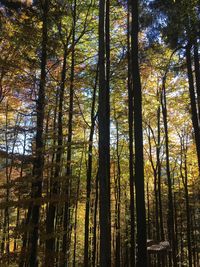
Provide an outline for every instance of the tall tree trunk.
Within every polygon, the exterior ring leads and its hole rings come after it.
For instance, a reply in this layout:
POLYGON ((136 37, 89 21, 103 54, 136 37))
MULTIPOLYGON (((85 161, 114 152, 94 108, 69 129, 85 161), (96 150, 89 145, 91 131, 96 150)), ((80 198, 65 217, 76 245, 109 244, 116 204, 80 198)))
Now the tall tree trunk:
MULTIPOLYGON (((61 83, 59 93, 59 105, 58 114, 57 135, 57 142, 56 163, 55 172, 51 182, 50 189, 50 196, 51 198, 55 197, 57 198, 58 197, 59 189, 59 184, 58 182, 61 169, 61 161, 63 150, 63 107, 64 93, 65 85, 66 73, 67 51, 67 46, 64 47, 63 67, 62 65, 61 83)), ((47 235, 53 236, 51 238, 46 240, 45 262, 46 267, 50 267, 55 260, 55 239, 54 234, 55 226, 56 204, 57 203, 54 203, 50 202, 47 212, 46 231, 47 235)))
POLYGON ((188 255, 188 267, 192 267, 192 256, 191 237, 191 218, 189 201, 188 184, 188 179, 187 160, 187 141, 184 141, 184 137, 182 138, 181 139, 181 163, 180 170, 185 193, 185 197, 186 213, 187 231, 187 237, 188 255))
POLYGON ((147 235, 150 240, 152 237, 151 230, 151 226, 150 211, 150 207, 149 192, 149 181, 146 182, 146 186, 147 202, 147 235))
POLYGON ((92 102, 91 117, 91 123, 89 139, 88 157, 87 176, 87 184, 86 189, 87 193, 86 200, 85 222, 85 230, 84 249, 84 266, 87 267, 89 264, 88 252, 89 246, 89 221, 90 201, 91 188, 92 170, 92 160, 93 154, 92 156, 93 148, 93 138, 95 126, 96 117, 95 114, 96 92, 98 79, 98 66, 97 64, 97 69, 95 82, 93 96, 92 102))
POLYGON ((99 193, 98 195, 99 189, 99 176, 97 171, 95 186, 95 195, 94 212, 94 218, 93 235, 93 241, 92 258, 92 265, 93 267, 97 266, 96 261, 97 242, 97 215, 98 203, 99 193))
POLYGON ((133 143, 133 91, 131 79, 131 61, 130 40, 130 0, 128 0, 127 19, 127 40, 128 60, 128 110, 128 114, 129 134, 129 177, 130 197, 130 215, 131 219, 130 220, 131 234, 130 245, 131 243, 130 250, 130 265, 131 267, 135 267, 135 213, 134 192, 134 169, 133 171, 134 166, 133 143))
POLYGON ((172 250, 173 262, 173 266, 175 267, 177 266, 176 251, 176 242, 174 226, 174 216, 173 203, 172 186, 171 175, 170 171, 169 152, 169 145, 168 130, 167 111, 166 92, 165 83, 166 85, 166 73, 163 78, 162 85, 162 107, 163 119, 164 127, 165 139, 166 159, 166 172, 167 176, 168 194, 168 233, 169 241, 171 242, 172 250))
POLYGON ((68 266, 68 262, 69 238, 68 231, 69 233, 69 220, 70 216, 69 212, 70 212, 69 206, 70 196, 70 187, 71 181, 70 183, 71 178, 70 177, 72 173, 71 166, 71 158, 72 150, 71 152, 72 132, 73 119, 74 101, 74 76, 75 54, 75 44, 76 22, 76 0, 74 0, 73 13, 73 22, 72 43, 72 49, 71 64, 70 85, 69 107, 68 131, 67 148, 67 159, 66 180, 67 178, 66 185, 66 201, 64 209, 63 228, 64 228, 63 243, 62 252, 63 250, 64 260, 63 267, 67 267, 68 266))
POLYGON ((198 47, 197 40, 194 45, 194 60, 195 74, 196 86, 197 98, 198 114, 199 126, 200 124, 200 69, 199 58, 198 47))
POLYGON ((108 3, 105 5, 105 0, 100 0, 99 5, 99 115, 99 170, 100 192, 100 267, 111 267, 111 236, 110 213, 110 114, 109 91, 109 86, 108 82, 109 78, 108 71, 109 66, 108 43, 107 43, 105 47, 105 36, 107 42, 108 36, 108 32, 107 34, 109 20, 107 18, 105 26, 105 8, 106 6, 106 18, 109 16, 108 3), (106 58, 106 71, 105 68, 105 54, 107 55, 106 58))
MULTIPOLYGON (((130 245, 129 234, 130 236, 129 232, 130 218, 129 220, 130 208, 130 203, 128 197, 127 199, 127 194, 125 189, 124 195, 125 201, 125 233, 128 238, 127 237, 124 245, 125 246, 124 249, 125 250, 124 253, 125 254, 124 257, 124 266, 125 266, 129 267, 130 265, 130 261, 131 261, 129 256, 130 252, 129 245, 130 247, 129 243, 130 245)), ((135 260, 134 263, 135 265, 135 260)))
MULTIPOLYGON (((154 137, 154 133, 149 121, 148 129, 149 128, 147 131, 148 131, 147 136, 148 134, 149 152, 149 158, 151 165, 153 173, 154 179, 154 187, 155 205, 155 218, 156 224, 155 222, 156 234, 156 238, 155 236, 156 241, 159 241, 160 237, 159 217, 158 202, 158 194, 157 183, 158 185, 157 178, 157 165, 155 166, 152 153, 151 135, 152 133, 153 137, 154 137)), ((148 228, 147 234, 148 232, 148 237, 150 238, 149 219, 149 196, 148 191, 147 189, 147 193, 148 211, 148 228)), ((155 137, 154 139, 155 143, 155 144, 157 148, 157 143, 156 145, 155 137)), ((154 232, 153 235, 154 237, 154 232)), ((147 188, 148 190, 148 187, 147 188)))
MULTIPOLYGON (((10 240, 9 233, 10 216, 9 213, 9 207, 6 205, 4 212, 3 232, 3 238, 1 246, 1 250, 2 254, 5 252, 7 253, 8 259, 9 257, 10 247, 10 243, 9 238, 10 240)), ((9 110, 8 100, 6 103, 5 120, 6 120, 5 131, 5 141, 6 153, 8 156, 9 151, 8 136, 8 116, 9 110)), ((6 184, 8 184, 10 183, 9 166, 8 167, 9 163, 7 155, 5 160, 6 166, 6 184)), ((6 195, 5 199, 7 203, 9 202, 10 198, 10 189, 11 188, 7 187, 5 196, 6 195)), ((11 169, 12 167, 12 163, 10 167, 11 169)))
POLYGON ((189 92, 191 105, 192 121, 194 132, 196 146, 198 162, 199 174, 200 172, 200 127, 199 127, 197 111, 196 104, 195 96, 194 83, 193 75, 192 70, 191 52, 190 51, 191 47, 189 43, 186 48, 186 56, 187 70, 189 86, 189 92))
MULTIPOLYGON (((35 159, 33 165, 33 179, 31 192, 31 196, 33 199, 37 199, 41 198, 42 194, 43 171, 44 163, 44 149, 43 132, 44 122, 45 100, 46 73, 47 55, 47 44, 48 32, 47 25, 49 4, 49 0, 45 0, 43 5, 42 28, 42 42, 41 65, 41 75, 39 88, 36 111, 37 109, 36 142, 35 140, 36 152, 35 159)), ((27 221, 31 228, 29 232, 28 247, 30 255, 28 261, 28 266, 33 267, 38 267, 38 260, 37 256, 38 250, 39 226, 40 208, 40 204, 33 203, 29 208, 27 217, 27 221)))
POLYGON ((78 211, 79 196, 80 190, 80 185, 82 169, 83 154, 83 150, 81 156, 79 171, 78 180, 78 181, 76 193, 76 197, 75 210, 75 214, 74 231, 74 242, 73 259, 73 267, 77 266, 76 265, 76 256, 77 240, 77 227, 78 211))
MULTIPOLYGON (((24 132, 23 141, 23 149, 22 154, 24 157, 26 152, 27 138, 27 134, 28 133, 24 132)), ((18 207, 17 210, 16 228, 20 227, 19 226, 20 220, 20 207, 18 207)), ((24 159, 23 161, 22 159, 20 166, 20 179, 24 178, 23 177, 24 159)), ((14 247, 14 251, 16 251, 18 246, 17 245, 17 241, 15 238, 14 247)), ((18 202, 19 200, 20 202, 21 195, 19 190, 18 202)), ((26 122, 24 126, 25 128, 26 126, 26 122)), ((19 258, 20 260, 20 257, 19 258)))
MULTIPOLYGON (((160 108, 160 103, 157 111, 157 133, 158 131, 157 138, 156 156, 157 160, 157 173, 158 179, 157 177, 158 183, 158 193, 159 211, 160 233, 160 237, 163 242, 165 238, 164 236, 164 232, 163 217, 162 200, 161 194, 162 196, 161 187, 161 169, 160 152, 161 147, 160 128, 160 115, 161 111, 160 108)), ((162 102, 159 92, 157 92, 157 97, 159 102, 159 104, 161 100, 162 102)))
POLYGON ((116 121, 117 140, 117 146, 116 150, 117 154, 117 171, 116 184, 115 189, 116 187, 116 213, 115 217, 116 231, 116 244, 115 246, 116 250, 115 265, 116 267, 120 267, 121 265, 121 226, 120 222, 121 214, 121 173, 120 160, 119 141, 119 128, 117 119, 115 119, 116 121))
POLYGON ((140 267, 148 266, 147 259, 147 252, 146 229, 146 217, 145 204, 144 181, 144 173, 143 150, 143 138, 142 115, 142 97, 140 77, 138 57, 138 34, 139 30, 138 11, 138 0, 132 0, 132 62, 132 79, 133 85, 134 107, 134 127, 135 149, 135 177, 136 199, 137 225, 137 243, 138 247, 137 260, 137 266, 140 267))

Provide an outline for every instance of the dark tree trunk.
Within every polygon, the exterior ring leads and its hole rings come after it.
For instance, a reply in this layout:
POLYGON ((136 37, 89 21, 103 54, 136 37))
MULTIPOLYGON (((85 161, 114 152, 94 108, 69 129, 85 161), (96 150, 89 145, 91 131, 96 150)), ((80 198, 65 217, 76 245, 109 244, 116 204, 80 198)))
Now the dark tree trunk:
POLYGON ((79 170, 78 181, 76 193, 76 199, 75 210, 75 214, 74 231, 74 242, 73 259, 73 267, 77 266, 76 265, 76 256, 77 240, 77 226, 78 210, 78 205, 79 199, 80 187, 81 175, 82 169, 83 153, 84 152, 82 152, 80 164, 79 170))
POLYGON ((200 68, 199 59, 198 46, 197 42, 195 42, 194 47, 194 60, 195 74, 196 86, 197 98, 198 114, 199 126, 200 124, 200 68))
POLYGON ((129 133, 129 170, 130 202, 130 214, 131 220, 130 218, 131 230, 131 237, 130 242, 131 246, 130 247, 130 265, 131 267, 135 267, 135 213, 134 192, 134 169, 133 171, 134 166, 133 143, 133 91, 131 79, 131 61, 130 40, 130 0, 128 0, 127 21, 127 40, 128 60, 128 109, 128 113, 129 133))
POLYGON ((191 238, 191 230, 190 213, 189 197, 188 188, 188 183, 187 166, 187 162, 185 157, 185 182, 184 186, 185 192, 186 211, 187 225, 187 237, 188 253, 188 259, 189 267, 192 267, 192 255, 191 238))
POLYGON ((151 230, 151 226, 150 211, 150 206, 149 191, 149 183, 147 180, 146 184, 146 188, 147 200, 147 235, 150 240, 152 237, 151 230))
POLYGON ((189 201, 188 184, 188 179, 187 160, 187 141, 184 141, 184 137, 182 138, 181 139, 181 164, 180 169, 183 184, 185 193, 185 197, 186 213, 187 232, 187 237, 188 255, 188 267, 192 267, 192 256, 191 237, 191 218, 189 201))
MULTIPOLYGON (((9 239, 9 227, 10 221, 9 208, 10 207, 6 206, 4 212, 3 232, 3 238, 1 246, 1 251, 3 255, 4 253, 5 252, 6 252, 9 260, 10 244, 9 239)), ((6 103, 5 119, 6 117, 5 134, 5 140, 6 154, 8 154, 9 145, 8 142, 8 114, 9 110, 8 100, 6 103)), ((8 162, 8 158, 7 156, 5 160, 6 166, 6 184, 8 184, 10 183, 9 166, 8 162)), ((10 190, 9 186, 6 190, 5 197, 5 201, 8 202, 9 202, 10 196, 10 190)), ((12 167, 12 163, 10 168, 11 169, 12 167)))
MULTIPOLYGON (((127 199, 126 189, 124 193, 125 201, 125 219, 126 217, 125 222, 125 233, 128 238, 126 240, 124 244, 124 265, 122 266, 126 266, 129 267, 130 265, 130 256, 129 258, 130 250, 129 246, 130 242, 129 237, 130 236, 129 232, 130 218, 129 220, 130 208, 130 204, 129 199, 127 199)), ((135 265, 135 260, 134 263, 135 265)))
MULTIPOLYGON (((24 156, 26 151, 27 137, 26 131, 24 134, 23 141, 23 151, 22 155, 24 156)), ((17 212, 16 227, 17 228, 18 228, 20 221, 20 207, 18 207, 17 212)), ((20 167, 20 178, 24 177, 23 176, 23 172, 24 162, 22 159, 20 167)), ((14 247, 14 251, 17 250, 17 240, 15 239, 14 247)), ((19 191, 18 201, 20 201, 21 196, 19 191)), ((20 258, 19 256, 19 260, 20 262, 20 258)))
MULTIPOLYGON (((158 130, 157 139, 156 155, 157 161, 157 171, 158 189, 158 195, 159 209, 160 227, 160 237, 163 242, 165 238, 164 236, 164 232, 163 217, 162 200, 161 194, 162 196, 161 187, 161 169, 160 152, 161 147, 160 128, 160 115, 161 111, 160 108, 160 103, 157 111, 157 132, 158 130)), ((157 92, 157 96, 159 103, 161 101, 159 92, 157 92)))
POLYGON ((159 241, 160 241, 160 231, 159 218, 159 214, 158 199, 158 194, 157 183, 158 185, 157 178, 157 173, 158 172, 154 171, 154 186, 155 202, 155 213, 156 219, 155 217, 156 223, 156 240, 159 241))
POLYGON ((118 123, 116 118, 116 122, 117 140, 117 146, 116 150, 117 154, 117 175, 115 183, 116 184, 115 189, 116 196, 116 200, 115 207, 116 205, 115 212, 116 210, 115 219, 116 232, 115 247, 116 251, 115 264, 116 267, 120 267, 121 265, 121 226, 120 222, 121 206, 121 173, 120 160, 119 141, 119 128, 118 123))
POLYGON ((100 192, 100 267, 111 267, 111 237, 110 214, 110 114, 109 91, 109 56, 108 49, 109 51, 108 34, 108 15, 109 17, 108 2, 105 6, 105 0, 100 0, 99 7, 99 115, 99 170, 100 192), (106 56, 106 63, 107 67, 105 71, 105 54, 106 56), (106 26, 105 23, 105 8, 106 6, 106 22, 106 26), (105 39, 106 38, 107 43, 105 46, 105 39))
POLYGON ((72 137, 73 113, 74 107, 74 76, 75 54, 75 44, 76 22, 76 0, 74 0, 73 13, 73 17, 72 48, 71 64, 70 85, 69 106, 68 130, 67 149, 67 159, 66 180, 67 178, 66 185, 66 202, 64 208, 63 228, 64 230, 62 251, 64 256, 64 260, 63 267, 67 267, 68 265, 68 261, 69 241, 69 231, 70 209, 69 210, 70 202, 70 187, 71 181, 70 183, 71 178, 70 177, 72 173, 71 166, 71 161, 72 151, 71 147, 72 137))
POLYGON ((144 185, 144 173, 143 150, 143 138, 142 115, 142 97, 140 77, 139 69, 138 56, 138 34, 139 30, 138 11, 138 0, 132 0, 132 79, 133 85, 134 107, 134 127, 135 149, 135 176, 136 198, 137 225, 137 243, 138 247, 137 260, 137 266, 140 267, 148 266, 147 259, 146 222, 145 200, 144 185))
POLYGON ((165 82, 166 84, 166 73, 163 78, 162 85, 162 107, 163 119, 164 127, 165 139, 166 159, 166 172, 167 176, 168 194, 168 233, 169 241, 171 242, 172 250, 173 262, 173 266, 175 267, 177 266, 176 249, 176 242, 174 224, 174 216, 173 203, 172 186, 169 157, 169 146, 168 129, 167 112, 166 93, 165 82))
MULTIPOLYGON (((158 178, 157 169, 157 165, 155 166, 152 154, 151 133, 153 135, 155 144, 157 149, 157 146, 153 130, 149 121, 148 130, 148 134, 149 152, 149 158, 151 165, 153 173, 154 179, 154 187, 155 205, 155 218, 156 224, 155 222, 156 230, 156 236, 155 238, 158 242, 160 239, 160 232, 159 221, 159 217, 158 194, 157 183, 158 185, 157 176, 158 178)), ((149 228, 151 228, 150 224, 149 207, 149 195, 147 190, 148 209, 148 238, 149 237, 150 239, 150 230, 149 228)), ((147 188, 148 190, 148 187, 147 188)))
POLYGON ((89 266, 88 250, 89 248, 89 221, 90 201, 91 186, 92 172, 92 160, 93 154, 92 156, 93 148, 93 138, 95 126, 96 117, 95 114, 96 92, 98 79, 98 67, 97 65, 97 69, 95 82, 93 96, 92 102, 91 117, 91 124, 89 140, 88 157, 87 176, 87 184, 86 189, 87 193, 86 200, 85 222, 85 230, 84 249, 84 265, 85 267, 89 266))
POLYGON ((198 162, 199 174, 200 172, 200 127, 199 127, 197 111, 196 104, 195 96, 194 83, 193 75, 192 70, 191 52, 190 51, 191 48, 190 45, 187 45, 186 52, 186 58, 187 68, 189 87, 189 92, 191 105, 192 121, 194 132, 196 146, 198 162))
MULTIPOLYGON (((51 198, 55 197, 57 198, 59 191, 59 183, 58 183, 61 167, 61 159, 63 151, 63 109, 64 91, 65 87, 66 71, 67 47, 64 47, 64 53, 62 70, 61 79, 61 84, 59 92, 59 105, 58 114, 57 135, 57 142, 56 163, 55 172, 50 185, 50 196, 51 198)), ((54 223, 55 225, 56 208, 56 204, 51 202, 49 205, 47 212, 46 231, 47 235, 54 235, 54 230, 55 230, 54 223)), ((47 239, 46 243, 45 262, 46 267, 51 266, 55 259, 54 260, 55 246, 55 236, 51 237, 53 238, 47 239)))
POLYGON ((92 265, 93 267, 97 266, 96 261, 97 242, 97 215, 98 203, 99 193, 98 195, 99 189, 99 177, 98 172, 96 176, 95 191, 95 196, 94 213, 94 218, 93 235, 93 241, 92 258, 92 265))
MULTIPOLYGON (((47 55, 47 44, 48 32, 47 25, 48 9, 49 1, 45 0, 43 7, 43 15, 42 38, 42 43, 41 66, 41 73, 39 89, 37 103, 37 123, 36 142, 35 140, 36 148, 36 154, 33 166, 33 180, 31 192, 31 196, 33 199, 37 199, 41 198, 42 194, 43 171, 44 163, 44 150, 43 131, 44 121, 45 99, 46 73, 47 55)), ((40 204, 32 204, 29 208, 27 219, 27 223, 30 225, 31 229, 29 232, 28 247, 28 252, 30 255, 28 261, 28 266, 33 267, 37 267, 38 265, 37 253, 38 245, 38 238, 40 210, 40 204)))

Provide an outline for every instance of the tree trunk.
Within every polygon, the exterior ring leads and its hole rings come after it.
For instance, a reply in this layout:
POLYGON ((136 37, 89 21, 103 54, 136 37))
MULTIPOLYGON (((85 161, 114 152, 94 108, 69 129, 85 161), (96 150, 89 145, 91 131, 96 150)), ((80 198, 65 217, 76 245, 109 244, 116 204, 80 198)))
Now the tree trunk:
MULTIPOLYGON (((107 34, 109 20, 107 18, 105 26, 105 0, 100 0, 99 7, 99 115, 99 169, 100 193, 100 267, 111 267, 111 237, 110 214, 110 114, 109 91, 109 77, 108 73, 109 63, 109 56, 108 54, 109 46, 108 42, 105 47, 105 36, 108 41, 108 32, 107 34), (105 71, 105 53, 106 55, 106 63, 107 67, 105 71)), ((109 16, 108 3, 107 1, 106 10, 106 18, 109 16)))
MULTIPOLYGON (((149 128, 147 131, 148 131, 147 136, 148 136, 149 150, 149 158, 151 165, 153 173, 154 179, 154 188, 155 206, 155 219, 156 223, 155 224, 156 234, 155 238, 157 242, 158 241, 160 240, 160 234, 159 221, 159 217, 158 200, 158 196, 157 183, 158 185, 157 178, 157 165, 155 166, 152 153, 151 135, 151 132, 154 137, 154 135, 154 133, 149 121, 148 129, 149 128)), ((148 191, 147 189, 147 193, 148 211, 148 228, 147 234, 148 232, 148 237, 151 238, 150 231, 150 225, 149 205, 149 196, 148 191)), ((155 139, 156 138, 154 138, 155 144, 157 148, 157 145, 155 139)), ((154 232, 153 234, 152 236, 154 236, 154 232)), ((148 187, 147 188, 148 190, 148 187)))
POLYGON ((200 68, 199 59, 198 46, 197 42, 195 42, 194 47, 194 60, 195 74, 196 86, 197 98, 198 114, 199 126, 200 124, 200 68))
POLYGON ((81 156, 79 171, 78 180, 78 181, 76 193, 76 197, 75 210, 75 214, 74 231, 74 242, 73 259, 73 267, 77 266, 76 265, 76 255, 77 239, 77 226, 78 210, 78 204, 79 200, 80 186, 81 176, 82 168, 83 154, 83 150, 81 156))
POLYGON ((91 117, 91 124, 89 140, 88 157, 87 177, 87 184, 86 189, 87 193, 86 200, 85 222, 85 230, 84 249, 84 266, 87 267, 89 263, 88 253, 89 245, 89 221, 90 201, 91 186, 92 172, 92 160, 93 154, 92 156, 93 148, 93 138, 95 126, 96 117, 95 114, 96 92, 98 79, 98 67, 97 65, 97 69, 95 82, 93 96, 92 102, 91 117))
POLYGON ((184 140, 184 136, 181 141, 181 175, 185 193, 185 197, 186 213, 187 231, 187 237, 188 255, 188 267, 192 267, 192 256, 191 237, 191 223, 190 216, 191 218, 190 209, 189 201, 188 184, 188 179, 187 160, 187 140, 185 144, 184 140))
POLYGON ((94 218, 93 235, 93 242, 92 259, 92 265, 93 267, 97 266, 96 261, 97 242, 97 215, 98 203, 99 193, 98 195, 99 189, 99 178, 98 171, 96 176, 95 191, 95 196, 94 213, 94 218))
POLYGON ((195 94, 193 76, 192 69, 191 54, 190 49, 191 49, 190 45, 187 45, 186 50, 186 56, 187 70, 189 86, 189 92, 191 105, 192 121, 194 132, 196 146, 198 163, 199 172, 200 174, 200 127, 199 127, 197 111, 196 105, 195 94))
MULTIPOLYGON (((47 44, 48 32, 47 25, 49 4, 49 0, 45 0, 43 5, 42 40, 41 68, 41 73, 39 89, 37 103, 37 123, 36 128, 37 126, 36 139, 35 143, 36 145, 36 154, 35 159, 33 165, 33 179, 31 192, 31 196, 33 199, 37 199, 41 198, 42 194, 43 171, 44 163, 44 150, 43 131, 44 121, 45 99, 46 75, 47 53, 47 44)), ((30 254, 28 261, 28 265, 31 267, 38 267, 37 251, 38 247, 39 229, 40 204, 34 204, 33 202, 29 209, 27 219, 29 225, 30 225, 31 229, 29 232, 28 246, 30 254)))
MULTIPOLYGON (((160 134, 160 115, 161 111, 160 108, 160 104, 157 110, 157 132, 158 130, 157 139, 156 155, 157 161, 157 173, 158 179, 157 177, 158 183, 158 198, 159 206, 160 230, 160 237, 163 242, 165 238, 164 235, 163 217, 162 200, 161 194, 162 196, 161 187, 161 169, 160 152, 161 147, 160 134)), ((161 100, 161 98, 159 92, 157 92, 157 97, 159 102, 159 104, 161 100)))
POLYGON ((116 231, 115 248, 116 250, 115 265, 116 267, 120 267, 121 265, 121 226, 120 221, 121 215, 120 217, 121 209, 121 172, 120 161, 119 142, 119 128, 117 119, 115 119, 116 121, 117 140, 117 149, 116 147, 117 153, 117 173, 115 190, 116 192, 116 205, 115 203, 116 209, 115 219, 116 231))
POLYGON ((172 186, 171 175, 170 171, 169 152, 169 146, 168 129, 167 112, 166 93, 165 85, 166 81, 166 75, 164 75, 162 83, 162 107, 163 119, 164 127, 165 139, 166 159, 166 173, 167 177, 168 193, 168 233, 169 241, 171 242, 172 250, 173 262, 173 266, 175 267, 177 266, 176 251, 176 243, 174 225, 174 216, 173 203, 172 186))
POLYGON ((75 54, 75 44, 76 22, 76 0, 74 0, 73 15, 73 22, 72 43, 72 51, 71 64, 70 85, 69 107, 68 131, 67 148, 67 159, 66 180, 67 178, 66 185, 66 200, 64 208, 63 228, 64 230, 62 251, 64 256, 64 260, 63 267, 67 267, 68 265, 68 261, 69 241, 69 237, 68 232, 69 228, 70 208, 69 210, 70 192, 70 187, 71 181, 70 183, 71 178, 70 177, 72 173, 71 166, 71 158, 72 150, 71 152, 72 132, 73 116, 74 102, 73 104, 74 96, 74 76, 75 54))
POLYGON ((134 107, 134 127, 135 149, 135 176, 136 198, 137 225, 137 243, 138 247, 137 260, 137 267, 141 267, 148 266, 147 259, 146 222, 145 200, 144 185, 144 173, 143 150, 143 138, 142 115, 142 97, 140 77, 139 69, 138 56, 138 34, 139 30, 138 13, 138 0, 132 0, 132 77, 133 85, 134 107))
POLYGON ((135 211, 134 190, 134 169, 133 171, 134 166, 133 143, 133 91, 131 79, 131 61, 130 40, 130 0, 128 0, 127 21, 127 41, 128 61, 128 110, 128 114, 129 134, 129 177, 130 197, 130 215, 131 219, 130 220, 131 234, 130 245, 131 243, 130 250, 130 265, 131 267, 135 267, 135 211))
MULTIPOLYGON (((61 84, 59 92, 59 105, 58 114, 57 135, 57 142, 56 163, 55 172, 50 187, 50 196, 51 198, 56 197, 58 196, 59 184, 58 182, 61 169, 61 161, 63 150, 63 116, 63 109, 64 91, 65 87, 66 71, 67 47, 68 46, 64 47, 64 53, 62 70, 61 79, 61 84)), ((51 202, 49 205, 47 212, 46 231, 47 235, 55 235, 54 234, 55 226, 56 204, 51 202)), ((54 252, 55 254, 55 237, 53 236, 51 238, 46 240, 45 262, 45 266, 48 267, 52 266, 52 263, 54 263, 55 257, 54 252)))

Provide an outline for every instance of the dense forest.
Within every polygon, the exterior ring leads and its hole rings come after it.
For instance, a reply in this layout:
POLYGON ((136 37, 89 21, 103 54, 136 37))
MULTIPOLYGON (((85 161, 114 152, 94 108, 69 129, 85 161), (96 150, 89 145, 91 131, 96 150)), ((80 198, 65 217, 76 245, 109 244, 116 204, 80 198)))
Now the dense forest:
POLYGON ((200 0, 22 0, 0 0, 0 266, 23 267, 121 267, 200 267, 200 262, 200 52, 200 0))

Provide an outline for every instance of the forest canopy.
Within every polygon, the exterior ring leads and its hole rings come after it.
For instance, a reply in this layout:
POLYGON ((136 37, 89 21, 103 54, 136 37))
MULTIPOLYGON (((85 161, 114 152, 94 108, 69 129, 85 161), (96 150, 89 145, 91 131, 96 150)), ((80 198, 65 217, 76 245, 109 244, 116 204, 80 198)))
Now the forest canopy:
POLYGON ((199 267, 200 261, 200 116, 200 0, 9 0, 0 0, 0 266, 23 267, 112 267, 199 267))

